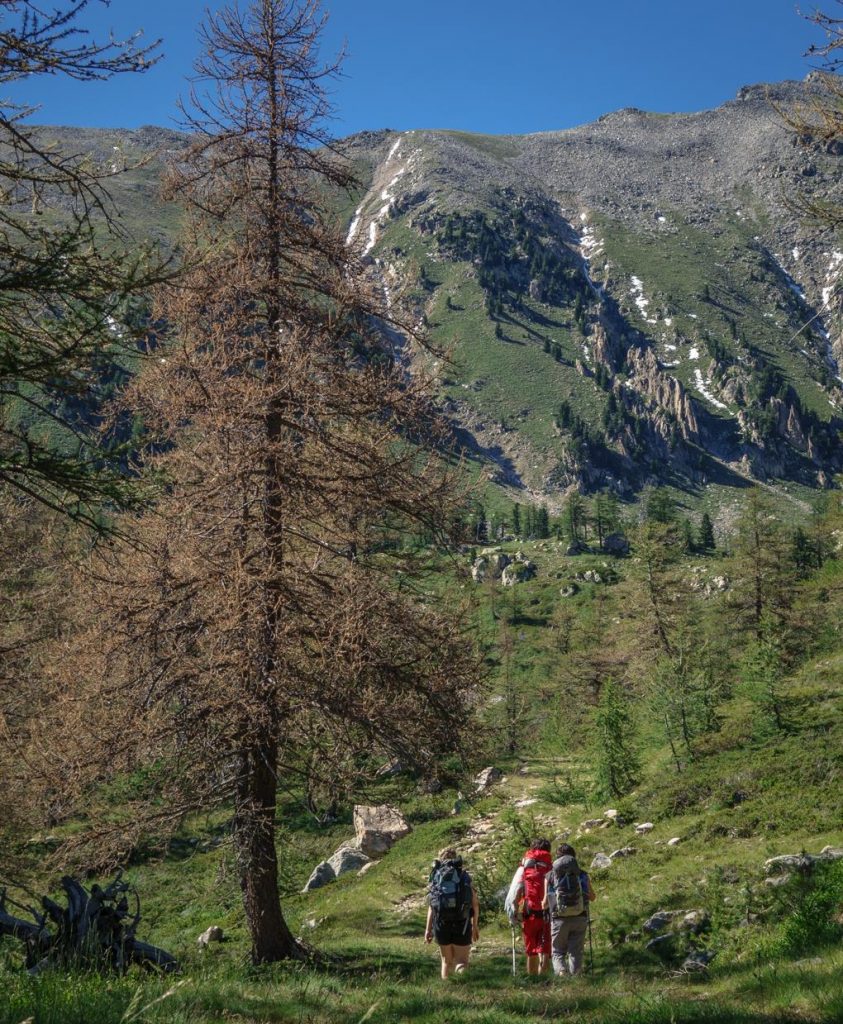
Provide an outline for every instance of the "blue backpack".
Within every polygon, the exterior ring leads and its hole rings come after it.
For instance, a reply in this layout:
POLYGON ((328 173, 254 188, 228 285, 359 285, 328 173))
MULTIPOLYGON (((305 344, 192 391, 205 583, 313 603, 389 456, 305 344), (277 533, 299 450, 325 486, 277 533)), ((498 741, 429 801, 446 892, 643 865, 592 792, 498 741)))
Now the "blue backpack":
POLYGON ((436 862, 430 879, 428 900, 438 921, 460 923, 467 921, 471 914, 472 900, 472 891, 469 877, 462 867, 462 860, 436 862))

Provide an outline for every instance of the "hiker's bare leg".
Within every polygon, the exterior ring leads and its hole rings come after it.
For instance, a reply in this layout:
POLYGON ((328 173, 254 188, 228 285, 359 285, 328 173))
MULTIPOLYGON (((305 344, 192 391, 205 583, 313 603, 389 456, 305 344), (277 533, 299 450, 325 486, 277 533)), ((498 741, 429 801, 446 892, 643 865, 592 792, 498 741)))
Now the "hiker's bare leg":
POLYGON ((463 946, 452 946, 454 959, 454 972, 458 974, 464 973, 468 967, 471 947, 468 945, 463 946))
POLYGON ((528 954, 526 958, 527 970, 527 975, 538 975, 540 972, 540 965, 541 957, 538 955, 530 955, 528 954))
POLYGON ((441 977, 443 980, 448 978, 452 972, 454 965, 454 952, 456 947, 452 945, 440 945, 441 967, 441 977))

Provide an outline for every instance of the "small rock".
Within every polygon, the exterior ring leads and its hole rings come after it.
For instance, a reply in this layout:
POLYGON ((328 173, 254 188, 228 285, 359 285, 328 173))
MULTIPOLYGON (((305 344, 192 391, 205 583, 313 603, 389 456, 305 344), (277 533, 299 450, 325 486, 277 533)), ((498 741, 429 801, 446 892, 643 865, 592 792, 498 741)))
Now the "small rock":
POLYGON ((610 819, 614 821, 618 818, 619 813, 617 809, 609 809, 604 812, 604 818, 610 819))
POLYGON ((843 859, 843 848, 838 848, 828 845, 822 849, 817 859, 820 859, 834 861, 843 859))
POLYGON ((328 861, 324 861, 319 864, 314 869, 302 892, 306 893, 319 888, 335 880, 336 876, 332 866, 328 861))
POLYGON ((709 923, 709 918, 705 910, 699 909, 688 911, 684 916, 681 923, 681 929, 698 933, 706 929, 709 923))
POLYGON ((569 598, 575 596, 578 592, 578 587, 574 584, 570 584, 560 589, 559 593, 561 598, 569 598))
POLYGON ((678 845, 681 841, 680 837, 673 837, 667 841, 667 846, 674 847, 678 845))
POLYGON ((570 544, 566 549, 565 554, 568 556, 573 557, 588 553, 590 549, 584 542, 576 541, 570 544))
POLYGON ((608 869, 611 866, 612 862, 611 858, 602 852, 598 852, 595 856, 592 861, 590 866, 592 871, 608 869))
POLYGON ((377 777, 392 776, 399 774, 404 771, 404 767, 401 761, 397 759, 392 759, 379 767, 375 773, 377 777))
POLYGON ((217 942, 222 942, 224 938, 224 933, 222 928, 216 925, 212 925, 203 932, 198 938, 198 944, 203 947, 207 947, 211 943, 217 942))
POLYGON ((481 771, 475 778, 475 788, 478 793, 483 792, 487 790, 502 778, 502 773, 497 767, 489 766, 481 771))
POLYGON ((597 827, 603 824, 604 819, 600 818, 595 819, 589 819, 583 822, 580 826, 580 830, 586 830, 597 827))
POLYGON ((681 910, 670 911, 660 910, 654 913, 642 926, 643 930, 652 933, 663 931, 675 918, 685 915, 687 911, 681 910))
POLYGON ((366 874, 376 865, 377 861, 373 860, 369 860, 367 863, 362 866, 358 872, 358 877, 361 877, 366 874))
POLYGON ((530 806, 537 803, 537 798, 526 798, 515 802, 514 806, 520 808, 530 806))
POLYGON ((632 856, 637 853, 637 849, 632 846, 627 846, 613 852, 609 856, 612 861, 616 859, 632 856))
POLYGON ((674 940, 674 936, 671 934, 664 934, 656 937, 647 942, 645 949, 659 951, 664 947, 670 945, 674 940))
POLYGON ((681 966, 683 971, 690 972, 702 971, 706 970, 716 954, 712 952, 704 950, 697 950, 690 953, 681 966))
POLYGON ((792 873, 786 872, 779 875, 772 876, 764 879, 764 885, 771 887, 778 887, 786 885, 792 879, 792 873))
POLYGON ((638 834, 643 835, 648 833, 652 831, 654 827, 653 823, 649 822, 645 822, 635 826, 635 832, 638 834))

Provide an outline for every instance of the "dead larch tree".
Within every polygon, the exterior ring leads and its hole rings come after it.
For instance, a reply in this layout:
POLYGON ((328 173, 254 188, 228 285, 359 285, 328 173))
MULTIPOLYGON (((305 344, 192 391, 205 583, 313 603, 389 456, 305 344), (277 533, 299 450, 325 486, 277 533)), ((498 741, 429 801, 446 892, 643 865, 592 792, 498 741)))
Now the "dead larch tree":
POLYGON ((279 899, 276 827, 278 789, 305 766, 330 785, 334 775, 388 754, 431 775, 468 734, 477 665, 459 618, 437 604, 418 584, 419 563, 407 536, 442 537, 460 502, 443 451, 445 432, 432 407, 429 384, 396 349, 363 267, 323 208, 327 189, 348 185, 349 173, 321 135, 327 108, 322 83, 334 70, 317 62, 322 20, 315 2, 257 0, 246 8, 232 7, 208 18, 190 111, 193 146, 174 169, 167 188, 187 209, 185 276, 159 294, 158 314, 171 336, 122 399, 150 430, 142 469, 162 487, 155 508, 131 524, 135 545, 97 549, 80 585, 85 619, 53 658, 55 684, 42 718, 59 784, 83 798, 100 779, 144 769, 144 781, 119 822, 90 831, 100 848, 119 856, 153 826, 161 833, 193 809, 233 804, 232 832, 255 962, 303 955, 284 920, 279 899))

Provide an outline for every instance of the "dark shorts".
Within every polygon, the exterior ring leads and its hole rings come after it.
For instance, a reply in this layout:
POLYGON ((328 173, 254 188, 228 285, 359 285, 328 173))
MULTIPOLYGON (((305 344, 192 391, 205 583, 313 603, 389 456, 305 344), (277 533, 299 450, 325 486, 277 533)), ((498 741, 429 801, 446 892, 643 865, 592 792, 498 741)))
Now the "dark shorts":
POLYGON ((439 945, 448 945, 465 946, 471 944, 471 919, 465 921, 457 922, 434 921, 433 930, 434 941, 439 945))

